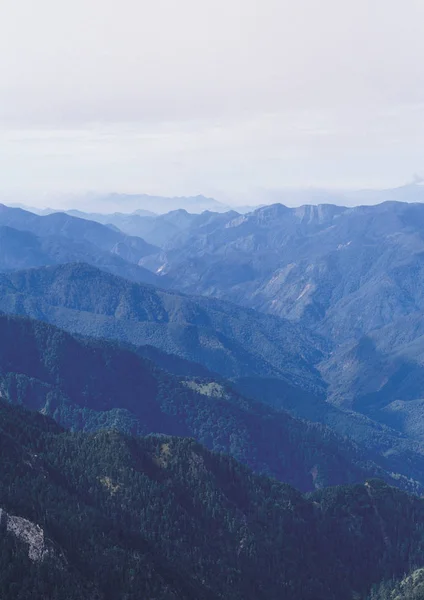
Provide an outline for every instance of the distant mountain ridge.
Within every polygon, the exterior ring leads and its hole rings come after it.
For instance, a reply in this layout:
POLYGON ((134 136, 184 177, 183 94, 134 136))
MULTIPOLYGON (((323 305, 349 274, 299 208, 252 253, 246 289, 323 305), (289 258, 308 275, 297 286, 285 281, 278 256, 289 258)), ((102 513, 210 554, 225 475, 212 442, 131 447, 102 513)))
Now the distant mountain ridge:
POLYGON ((375 205, 389 201, 417 203, 424 203, 424 181, 422 177, 416 175, 411 182, 391 188, 360 188, 356 189, 307 187, 298 187, 275 189, 268 189, 258 190, 254 197, 257 205, 285 204, 290 207, 298 207, 304 205, 317 205, 330 204, 348 207, 355 207, 363 205, 375 205))
MULTIPOLYGON (((138 214, 144 216, 148 214, 163 214, 175 210, 182 209, 195 214, 208 210, 219 212, 227 211, 230 207, 213 198, 202 195, 190 196, 178 196, 170 197, 145 194, 113 193, 93 193, 58 194, 50 196, 47 202, 62 206, 59 210, 63 212, 80 211, 86 211, 87 206, 96 206, 97 210, 91 208, 88 212, 94 213, 98 211, 104 214, 115 213, 138 214)), ((58 210, 50 208, 43 209, 27 206, 26 202, 14 205, 41 214, 49 214, 58 210)))
POLYGON ((153 273, 139 265, 140 260, 147 254, 157 252, 159 249, 138 237, 128 235, 100 224, 59 213, 46 216, 39 216, 23 210, 0 205, 0 270, 6 271, 39 266, 61 264, 71 262, 84 262, 96 265, 109 271, 139 282, 166 285, 166 280, 161 280, 153 273))
POLYGON ((158 248, 147 243, 143 239, 133 236, 131 237, 90 220, 81 219, 62 213, 54 213, 44 216, 40 216, 24 210, 0 205, 0 225, 31 232, 40 237, 53 236, 60 236, 74 241, 91 243, 102 250, 117 254, 124 254, 127 260, 136 264, 145 256, 158 251, 158 248))
POLYGON ((59 236, 54 236, 39 237, 27 231, 23 231, 5 226, 0 226, 0 271, 7 272, 21 269, 77 262, 89 263, 112 273, 118 274, 136 282, 140 282, 148 284, 160 284, 163 288, 166 284, 166 280, 161 279, 147 269, 126 260, 117 254, 99 249, 89 242, 78 242, 59 236))
POLYGON ((147 210, 159 214, 163 214, 176 209, 183 209, 193 213, 200 213, 206 210, 221 212, 228 210, 228 207, 213 198, 207 197, 202 195, 192 196, 166 197, 143 194, 116 194, 97 195, 96 202, 105 207, 114 206, 118 210, 132 211, 147 210))
POLYGON ((180 209, 186 210, 191 213, 200 213, 206 210, 218 212, 233 210, 245 214, 261 207, 279 203, 292 207, 330 204, 348 207, 355 207, 363 205, 375 205, 389 201, 416 203, 424 201, 424 179, 417 174, 410 182, 390 188, 360 188, 354 189, 317 187, 313 186, 303 187, 286 187, 273 189, 263 188, 244 195, 236 194, 234 200, 222 201, 200 194, 196 196, 170 196, 129 193, 100 193, 96 192, 76 193, 58 193, 38 198, 39 202, 61 208, 36 208, 27 202, 31 202, 21 197, 19 203, 12 196, 3 202, 41 214, 48 214, 52 212, 83 212, 103 215, 115 213, 152 215, 161 214, 180 209))
MULTIPOLYGON (((172 239, 185 231, 201 227, 208 221, 210 223, 227 221, 241 214, 234 209, 225 211, 220 212, 205 210, 198 214, 190 212, 184 209, 176 209, 163 214, 146 214, 146 211, 136 211, 132 213, 124 213, 118 212, 106 214, 100 213, 87 213, 76 210, 68 210, 65 214, 105 225, 111 228, 116 228, 128 235, 141 237, 151 244, 161 247, 168 244, 172 239)), ((57 214, 56 211, 48 210, 46 215, 57 214)))
POLYGON ((82 218, 89 219, 107 225, 112 225, 129 235, 135 235, 141 237, 150 243, 161 246, 166 243, 176 235, 187 228, 193 225, 196 220, 203 218, 199 215, 190 213, 183 209, 179 209, 160 215, 150 215, 138 214, 143 211, 130 214, 119 213, 107 214, 89 214, 78 211, 69 211, 69 214, 77 213, 75 216, 82 218))
MULTIPOLYGON (((298 322, 330 340, 334 348, 331 360, 322 364, 321 371, 329 386, 330 397, 337 403, 378 416, 373 403, 415 400, 424 399, 424 339, 421 325, 424 307, 424 204, 386 202, 380 205, 349 208, 332 205, 305 206, 292 209, 278 204, 220 222, 216 220, 208 227, 189 228, 171 239, 158 254, 145 257, 141 263, 159 275, 167 275, 175 287, 188 293, 214 296, 298 322)), ((401 420, 412 420, 406 409, 399 420, 392 410, 379 418, 402 429, 401 420)))

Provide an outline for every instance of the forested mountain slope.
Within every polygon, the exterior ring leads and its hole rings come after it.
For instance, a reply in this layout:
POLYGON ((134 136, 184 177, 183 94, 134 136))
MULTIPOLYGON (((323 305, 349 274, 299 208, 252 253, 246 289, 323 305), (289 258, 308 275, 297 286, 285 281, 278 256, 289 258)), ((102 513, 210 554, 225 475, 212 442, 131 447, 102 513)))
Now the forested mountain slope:
POLYGON ((0 275, 0 310, 25 315, 50 322, 73 332, 100 337, 112 338, 138 345, 149 344, 167 352, 202 364, 226 377, 241 376, 254 374, 279 376, 296 385, 322 393, 325 387, 315 365, 325 356, 321 340, 286 320, 263 314, 214 299, 189 296, 131 282, 84 264, 70 264, 0 275))
POLYGON ((150 271, 122 257, 126 252, 118 253, 100 249, 88 241, 84 240, 75 241, 67 237, 56 235, 51 235, 40 237, 28 231, 15 229, 8 226, 0 226, 0 271, 10 271, 28 268, 69 263, 82 262, 91 264, 110 272, 140 283, 166 285, 166 279, 160 278, 150 271))
POLYGON ((88 434, 64 432, 49 419, 0 402, 0 487, 1 491, 0 590, 3 600, 43 599, 47 596, 53 600, 89 598, 107 600, 147 597, 156 600, 289 600, 348 600, 365 597, 375 582, 399 576, 414 562, 422 565, 424 558, 424 502, 376 481, 351 487, 329 488, 308 497, 277 481, 256 476, 229 457, 212 454, 193 440, 161 436, 135 438, 114 432, 88 434))
MULTIPOLYGON (((186 296, 146 286, 140 286, 85 265, 63 265, 0 276, 0 308, 8 312, 24 314, 58 324, 74 332, 118 339, 135 343, 139 353, 159 362, 165 370, 175 371, 180 376, 214 376, 209 371, 232 378, 243 396, 274 405, 273 413, 287 409, 293 416, 327 425, 336 432, 333 448, 340 445, 341 436, 350 438, 361 448, 359 457, 347 447, 345 459, 356 464, 369 460, 378 464, 383 471, 398 474, 411 480, 409 485, 423 485, 424 449, 420 441, 410 442, 401 434, 354 413, 347 413, 331 407, 324 400, 324 386, 312 364, 324 355, 314 344, 315 339, 289 322, 212 299, 186 296), (156 345, 157 351, 147 348, 144 343, 156 345), (162 349, 172 353, 163 355, 162 349)), ((240 432, 222 444, 208 438, 199 438, 202 427, 208 428, 219 415, 219 409, 214 417, 210 412, 200 429, 190 429, 190 433, 211 447, 229 451, 242 460, 253 460, 252 465, 261 470, 270 468, 285 480, 294 482, 297 460, 293 458, 293 468, 273 462, 277 452, 270 453, 272 468, 268 458, 251 458, 256 450, 244 452, 251 435, 264 457, 273 438, 280 452, 281 444, 276 438, 287 439, 286 433, 275 431, 268 440, 262 429, 247 436, 239 449, 240 432)), ((311 488, 313 459, 301 460, 296 486, 304 489, 311 488)), ((322 481, 335 483, 352 480, 339 479, 339 467, 330 475, 331 468, 327 465, 322 481)), ((301 441, 305 434, 305 426, 291 420, 289 428, 301 441)), ((121 414, 118 420, 131 428, 132 418, 121 414)), ((330 434, 325 426, 322 433, 313 433, 317 440, 330 434)), ((253 412, 264 415, 269 409, 263 407, 253 412)), ((318 443, 317 449, 321 452, 321 442, 313 441, 308 447, 318 443)), ((185 436, 186 429, 179 428, 176 433, 185 436)), ((256 431, 252 416, 249 429, 256 431)), ((285 413, 278 418, 282 422, 289 416, 285 413)), ((97 416, 93 422, 100 424, 103 418, 97 416)), ((289 456, 296 447, 290 442, 289 456)), ((327 457, 333 450, 323 451, 327 457)), ((75 355, 74 361, 78 365, 79 357, 75 355)), ((399 485, 405 485, 406 481, 402 478, 399 485)), ((266 418, 258 416, 260 424, 266 418)), ((151 431, 158 431, 156 423, 151 431)), ((345 472, 352 473, 350 466, 345 472)))
POLYGON ((341 341, 359 336, 423 306, 420 288, 424 239, 422 235, 424 220, 424 205, 387 202, 380 205, 349 208, 327 205, 288 208, 279 204, 263 207, 246 215, 239 215, 225 222, 214 221, 213 227, 192 229, 191 233, 172 240, 159 260, 163 262, 161 272, 173 276, 178 287, 193 293, 205 293, 214 295, 316 326, 321 325, 332 338, 341 341), (391 295, 385 311, 379 310, 387 293, 391 295))
MULTIPOLYGON (((20 404, 53 417, 61 424, 73 430, 94 431, 113 428, 139 435, 155 433, 193 437, 213 450, 230 454, 259 472, 266 473, 306 491, 327 485, 363 481, 366 477, 378 476, 407 489, 422 489, 424 481, 411 482, 405 477, 394 478, 390 471, 394 465, 383 460, 380 467, 370 460, 368 454, 347 440, 339 437, 325 427, 297 420, 284 413, 243 397, 221 380, 176 376, 161 370, 129 348, 98 340, 78 339, 46 323, 2 315, 0 319, 0 394, 12 404, 20 404)), ((416 456, 414 460, 424 462, 424 457, 416 456)))
POLYGON ((424 205, 419 203, 385 202, 379 205, 348 208, 331 205, 307 206, 289 208, 279 204, 263 207, 247 215, 239 215, 225 222, 214 221, 208 228, 191 228, 169 240, 161 252, 143 259, 144 264, 159 274, 170 277, 175 287, 190 293, 201 293, 232 301, 303 324, 332 343, 332 356, 320 365, 322 375, 329 385, 328 396, 331 402, 360 411, 422 441, 424 432, 413 427, 413 422, 421 419, 424 394, 424 317, 424 205))
POLYGON ((158 251, 158 248, 145 242, 141 237, 129 236, 119 231, 90 220, 80 219, 64 213, 54 213, 42 216, 17 208, 13 208, 0 204, 0 225, 9 227, 23 231, 28 231, 41 238, 54 236, 78 242, 83 242, 91 244, 100 250, 120 255, 130 262, 137 264, 143 257, 158 251))

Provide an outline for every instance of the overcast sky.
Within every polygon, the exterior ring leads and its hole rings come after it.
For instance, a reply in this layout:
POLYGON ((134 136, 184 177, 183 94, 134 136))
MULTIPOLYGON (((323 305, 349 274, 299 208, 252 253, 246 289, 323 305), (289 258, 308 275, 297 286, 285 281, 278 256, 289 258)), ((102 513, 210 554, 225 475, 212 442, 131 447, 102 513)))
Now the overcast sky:
POLYGON ((0 193, 24 192, 35 196, 44 192, 96 190, 174 195, 201 193, 229 199, 260 198, 261 190, 275 190, 289 186, 358 187, 395 186, 424 171, 424 0, 0 0, 0 193))

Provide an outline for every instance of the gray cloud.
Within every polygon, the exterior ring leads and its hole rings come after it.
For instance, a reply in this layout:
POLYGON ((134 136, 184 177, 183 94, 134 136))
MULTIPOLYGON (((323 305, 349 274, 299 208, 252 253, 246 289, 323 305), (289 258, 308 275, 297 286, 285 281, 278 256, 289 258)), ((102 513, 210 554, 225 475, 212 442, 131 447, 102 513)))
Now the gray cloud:
POLYGON ((248 195, 263 187, 276 188, 288 185, 391 185, 423 170, 424 72, 420 65, 424 50, 424 4, 419 0, 296 0, 73 0, 3 0, 0 6, 0 149, 4 189, 137 191, 170 194, 205 193, 248 195))

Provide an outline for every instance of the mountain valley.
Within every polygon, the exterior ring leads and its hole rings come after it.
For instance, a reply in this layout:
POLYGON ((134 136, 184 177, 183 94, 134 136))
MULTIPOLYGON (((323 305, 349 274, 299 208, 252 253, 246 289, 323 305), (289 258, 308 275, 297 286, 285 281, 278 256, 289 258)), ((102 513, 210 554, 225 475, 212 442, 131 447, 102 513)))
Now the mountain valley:
POLYGON ((424 567, 424 513, 419 498, 424 492, 424 414, 423 239, 424 211, 421 206, 389 203, 373 207, 306 206, 294 210, 277 204, 242 215, 232 212, 191 214, 180 209, 164 215, 115 215, 116 221, 99 223, 97 215, 37 214, 2 206, 0 212, 0 435, 3 463, 0 472, 0 526, 4 533, 0 551, 0 596, 6 600, 46 597, 46 588, 55 589, 53 600, 136 598, 138 590, 155 600, 281 599, 323 600, 382 599, 392 590, 420 589, 416 568, 424 567))

